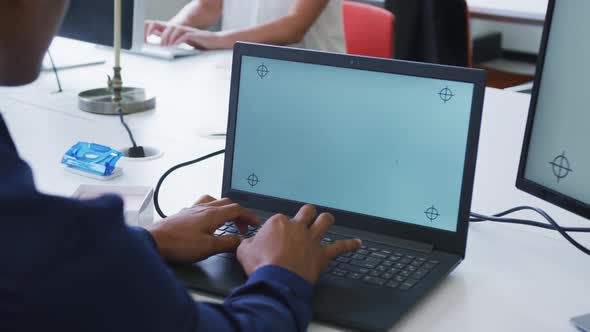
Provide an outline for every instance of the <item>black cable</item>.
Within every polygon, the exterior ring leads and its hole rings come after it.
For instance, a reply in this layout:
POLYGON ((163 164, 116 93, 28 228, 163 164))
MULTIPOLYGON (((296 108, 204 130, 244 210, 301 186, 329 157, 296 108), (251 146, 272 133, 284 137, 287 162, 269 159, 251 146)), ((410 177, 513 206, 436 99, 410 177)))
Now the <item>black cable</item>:
POLYGON ((472 212, 470 220, 472 222, 479 222, 488 221, 502 223, 508 223, 519 224, 543 228, 559 232, 565 239, 578 249, 588 255, 590 255, 590 249, 586 248, 570 236, 567 232, 579 232, 590 233, 590 228, 564 227, 561 226, 550 216, 543 210, 538 208, 526 206, 520 206, 508 210, 494 215, 495 216, 488 216, 472 212), (504 216, 524 210, 534 211, 540 215, 551 224, 549 225, 534 221, 509 218, 503 218, 504 216))
POLYGON ((55 93, 62 93, 63 91, 57 68, 55 64, 52 56, 50 51, 48 49, 47 53, 49 57, 52 67, 57 83, 58 87, 58 91, 53 92, 55 93))
POLYGON ((125 128, 128 134, 133 146, 133 148, 136 148, 137 146, 134 136, 132 132, 127 124, 124 119, 123 108, 121 105, 117 106, 117 110, 120 120, 121 123, 125 128))
POLYGON ((172 167, 161 176, 157 183, 156 187, 154 191, 154 205, 156 210, 160 217, 165 218, 167 217, 163 212, 160 207, 159 200, 159 193, 162 185, 164 181, 167 177, 178 169, 186 167, 209 159, 222 154, 225 153, 225 150, 220 150, 209 154, 187 162, 182 163, 172 167))
MULTIPOLYGON (((590 233, 590 228, 574 227, 562 227, 550 216, 543 210, 538 208, 526 206, 520 206, 499 213, 492 216, 487 216, 482 214, 471 212, 470 222, 483 222, 488 221, 492 222, 517 224, 538 227, 559 232, 564 238, 574 246, 585 254, 590 255, 590 250, 582 245, 570 236, 567 232, 590 233), (549 222, 549 225, 539 222, 529 220, 510 218, 503 218, 507 215, 524 210, 528 210, 536 212, 549 222)), ((163 183, 167 177, 177 170, 209 159, 225 153, 225 150, 220 150, 199 158, 173 166, 162 175, 158 181, 154 193, 154 205, 156 210, 160 217, 165 218, 168 216, 161 210, 159 202, 159 194, 163 183)))
MULTIPOLYGON (((555 227, 551 225, 539 222, 521 219, 509 218, 496 218, 475 213, 472 213, 472 217, 470 221, 475 223, 480 222, 487 222, 491 221, 501 223, 507 223, 524 225, 542 228, 549 230, 556 231, 555 227)), ((574 227, 562 227, 563 230, 567 232, 590 233, 590 228, 574 227)))

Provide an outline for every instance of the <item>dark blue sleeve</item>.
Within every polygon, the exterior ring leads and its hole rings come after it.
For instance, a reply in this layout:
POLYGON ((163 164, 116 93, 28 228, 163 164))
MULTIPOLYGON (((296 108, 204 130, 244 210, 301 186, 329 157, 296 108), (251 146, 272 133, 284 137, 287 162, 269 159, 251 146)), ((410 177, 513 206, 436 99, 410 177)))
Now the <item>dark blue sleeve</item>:
POLYGON ((210 304, 195 302, 160 257, 154 240, 147 230, 126 227, 123 218, 123 202, 119 197, 107 196, 95 200, 81 201, 42 194, 36 191, 31 170, 18 156, 0 114, 0 257, 0 331, 37 331, 84 332, 125 331, 157 332, 166 331, 182 332, 209 331, 304 331, 311 320, 312 286, 300 277, 282 268, 271 266, 261 268, 252 275, 247 284, 237 290, 222 304, 210 304))
MULTIPOLYGON (((299 276, 287 270, 277 266, 267 266, 259 269, 251 276, 246 284, 235 291, 221 304, 192 303, 189 310, 194 310, 193 319, 189 319, 186 329, 175 331, 287 331, 305 331, 312 317, 311 304, 313 292, 312 285, 299 276)), ((149 232, 139 228, 132 228, 133 233, 148 246, 157 252, 157 247, 149 232)), ((169 304, 161 303, 164 307, 169 304)), ((180 290, 186 294, 185 289, 180 290)))

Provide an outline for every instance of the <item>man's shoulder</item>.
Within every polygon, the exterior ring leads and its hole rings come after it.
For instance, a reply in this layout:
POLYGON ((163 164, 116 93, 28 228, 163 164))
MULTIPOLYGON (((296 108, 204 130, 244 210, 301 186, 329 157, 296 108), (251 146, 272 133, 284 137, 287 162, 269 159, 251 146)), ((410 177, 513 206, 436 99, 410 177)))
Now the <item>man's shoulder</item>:
POLYGON ((85 232, 89 232, 91 236, 112 230, 125 228, 123 213, 123 203, 120 197, 114 196, 106 196, 91 200, 79 200, 63 197, 44 194, 34 190, 20 191, 15 195, 8 195, 0 190, 0 218, 3 222, 4 235, 27 236, 31 234, 25 234, 25 230, 48 237, 53 235, 73 236, 73 232, 79 233, 75 237, 82 237, 85 232))
POLYGON ((32 172, 28 164, 19 157, 1 115, 0 116, 0 218, 3 230, 0 234, 0 248, 21 248, 29 253, 46 250, 57 251, 74 247, 82 243, 91 244, 92 240, 114 230, 126 231, 123 216, 123 202, 119 197, 109 196, 83 201, 40 193, 36 188, 32 172))

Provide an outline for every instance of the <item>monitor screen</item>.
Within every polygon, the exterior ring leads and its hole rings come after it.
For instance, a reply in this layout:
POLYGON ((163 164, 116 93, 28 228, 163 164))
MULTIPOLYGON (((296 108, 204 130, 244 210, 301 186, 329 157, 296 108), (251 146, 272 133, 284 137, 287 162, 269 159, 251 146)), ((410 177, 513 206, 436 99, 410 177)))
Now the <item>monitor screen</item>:
POLYGON ((538 84, 537 99, 533 101, 533 114, 528 151, 524 165, 524 178, 544 188, 586 204, 590 204, 590 150, 588 146, 590 139, 590 108, 588 107, 587 88, 586 84, 590 78, 590 67, 587 62, 590 57, 590 44, 585 41, 580 33, 590 29, 590 22, 586 16, 590 10, 590 0, 569 0, 567 1, 555 1, 550 29, 546 31, 548 35, 545 51, 544 66, 539 67, 541 78, 538 84))
POLYGON ((242 56, 231 185, 236 190, 336 209, 453 232, 457 229, 458 217, 474 88, 474 84, 468 83, 271 59, 242 56))
MULTIPOLYGON (((114 1, 110 0, 71 0, 68 9, 58 33, 59 36, 105 46, 113 46, 114 38, 114 1)), ((133 41, 134 12, 135 0, 123 0, 122 5, 122 49, 131 49, 133 41)))

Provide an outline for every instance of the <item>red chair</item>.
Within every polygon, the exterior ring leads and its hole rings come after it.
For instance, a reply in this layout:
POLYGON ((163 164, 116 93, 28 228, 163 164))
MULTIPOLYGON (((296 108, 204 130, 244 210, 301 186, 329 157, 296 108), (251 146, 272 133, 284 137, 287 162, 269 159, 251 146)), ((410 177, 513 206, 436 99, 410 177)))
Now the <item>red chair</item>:
POLYGON ((370 5, 351 1, 344 1, 343 9, 345 36, 347 44, 347 52, 350 54, 386 58, 393 58, 394 22, 395 18, 393 14, 385 9, 370 5))

